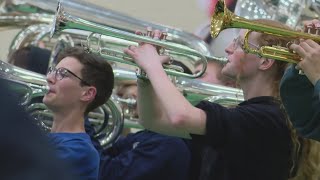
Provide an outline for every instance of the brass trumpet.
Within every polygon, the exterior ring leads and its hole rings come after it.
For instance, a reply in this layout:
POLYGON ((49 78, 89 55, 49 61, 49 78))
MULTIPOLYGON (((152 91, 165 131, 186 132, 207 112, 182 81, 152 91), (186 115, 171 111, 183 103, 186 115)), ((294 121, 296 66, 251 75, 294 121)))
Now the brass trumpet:
POLYGON ((259 23, 254 22, 250 20, 237 16, 227 9, 226 5, 224 0, 219 0, 216 5, 214 14, 213 14, 211 22, 211 36, 216 37, 223 30, 227 28, 239 28, 251 30, 252 31, 247 32, 244 44, 244 50, 258 55, 264 57, 293 63, 297 63, 300 61, 300 57, 296 54, 289 51, 288 48, 281 47, 281 48, 277 47, 263 46, 257 50, 250 48, 248 44, 248 35, 253 31, 264 33, 280 37, 285 37, 291 40, 302 38, 305 39, 311 39, 317 42, 320 42, 320 38, 318 35, 310 34, 299 32, 292 30, 288 30, 259 23))
MULTIPOLYGON (((56 33, 61 31, 65 29, 77 29, 89 31, 95 33, 101 34, 107 36, 116 38, 134 43, 143 42, 149 43, 163 48, 165 54, 171 56, 179 55, 183 57, 194 57, 188 60, 191 60, 197 59, 202 62, 202 70, 193 75, 173 70, 172 71, 170 64, 165 70, 167 74, 175 76, 180 76, 190 78, 196 78, 201 76, 205 72, 207 64, 207 60, 205 56, 193 49, 183 45, 175 43, 152 39, 148 37, 144 37, 133 33, 120 30, 103 25, 85 20, 78 17, 73 16, 64 11, 62 7, 59 1, 54 23, 53 21, 53 27, 51 33, 51 37, 56 33)), ((131 57, 124 55, 122 51, 110 50, 106 53, 103 53, 107 50, 104 48, 99 48, 95 50, 89 49, 103 56, 112 61, 124 63, 131 65, 138 66, 130 61, 131 57)))

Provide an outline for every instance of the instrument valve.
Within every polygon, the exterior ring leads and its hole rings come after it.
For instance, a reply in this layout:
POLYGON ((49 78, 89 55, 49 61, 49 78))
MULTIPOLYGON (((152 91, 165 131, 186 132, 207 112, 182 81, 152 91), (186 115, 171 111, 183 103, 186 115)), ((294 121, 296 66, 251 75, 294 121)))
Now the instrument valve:
POLYGON ((166 32, 162 32, 161 36, 160 37, 161 40, 168 40, 166 38, 168 37, 168 33, 166 32))

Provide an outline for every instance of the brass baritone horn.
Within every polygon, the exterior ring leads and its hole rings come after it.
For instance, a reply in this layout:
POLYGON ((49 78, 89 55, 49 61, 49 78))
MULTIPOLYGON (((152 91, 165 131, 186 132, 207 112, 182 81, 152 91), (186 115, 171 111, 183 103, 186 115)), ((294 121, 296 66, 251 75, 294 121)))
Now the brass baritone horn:
MULTIPOLYGON (((195 50, 183 45, 170 42, 166 42, 145 37, 129 32, 124 31, 116 29, 96 23, 85 20, 71 15, 65 12, 62 7, 60 2, 59 2, 51 34, 52 37, 56 32, 59 32, 65 29, 77 29, 84 30, 100 34, 133 42, 137 43, 144 42, 152 44, 162 48, 169 53, 169 56, 173 55, 180 55, 183 57, 191 57, 198 58, 202 63, 202 70, 193 75, 189 74, 170 69, 170 67, 165 69, 166 73, 170 75, 176 76, 180 76, 190 78, 196 78, 201 76, 205 72, 207 65, 207 60, 205 56, 195 50)), ((130 62, 131 57, 124 55, 122 51, 114 51, 107 53, 103 53, 100 51, 105 51, 105 49, 99 48, 96 52, 109 60, 124 63, 131 65, 138 66, 134 63, 130 62)))
MULTIPOLYGON (((224 0, 219 0, 216 5, 214 14, 213 14, 211 22, 211 36, 216 37, 223 30, 229 28, 237 28, 246 29, 254 31, 268 34, 280 37, 288 38, 290 40, 298 39, 302 38, 305 39, 311 39, 317 42, 320 42, 320 38, 318 35, 310 34, 299 32, 292 30, 288 30, 259 23, 237 16, 227 9, 224 0)), ((300 61, 300 57, 296 54, 291 52, 286 48, 282 47, 277 47, 263 46, 259 49, 255 50, 249 47, 248 42, 248 36, 250 32, 248 32, 245 39, 244 50, 258 55, 264 57, 293 63, 297 63, 300 61)))

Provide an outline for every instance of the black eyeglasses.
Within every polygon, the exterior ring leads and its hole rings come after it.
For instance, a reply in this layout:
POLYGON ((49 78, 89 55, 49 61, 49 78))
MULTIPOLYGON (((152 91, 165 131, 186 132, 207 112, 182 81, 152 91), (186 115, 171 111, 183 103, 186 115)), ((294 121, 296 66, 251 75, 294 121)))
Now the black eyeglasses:
POLYGON ((47 74, 48 75, 52 73, 55 73, 54 76, 56 80, 61 80, 69 75, 68 74, 68 73, 79 79, 84 85, 90 86, 90 84, 85 81, 71 71, 65 68, 59 67, 61 68, 49 67, 47 74))

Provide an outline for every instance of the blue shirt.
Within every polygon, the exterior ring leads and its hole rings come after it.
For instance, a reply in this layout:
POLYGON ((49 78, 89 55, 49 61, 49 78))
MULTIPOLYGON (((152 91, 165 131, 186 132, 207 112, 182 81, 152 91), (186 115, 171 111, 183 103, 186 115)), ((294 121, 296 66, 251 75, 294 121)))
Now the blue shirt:
POLYGON ((149 131, 144 130, 137 133, 131 134, 119 140, 110 148, 105 151, 101 159, 100 175, 100 179, 107 180, 173 180, 183 180, 188 178, 188 173, 190 162, 190 151, 185 143, 182 139, 163 135, 149 131))
POLYGON ((71 174, 81 179, 88 180, 94 180, 98 179, 99 167, 99 163, 100 159, 97 150, 93 146, 90 139, 89 135, 85 133, 49 133, 50 142, 51 142, 55 149, 58 157, 68 163, 71 167, 71 174))
POLYGON ((319 97, 320 89, 320 80, 318 80, 315 86, 311 83, 305 75, 300 75, 293 65, 287 69, 281 81, 280 86, 280 94, 284 105, 292 123, 300 135, 307 138, 311 138, 320 141, 320 101, 319 97))

